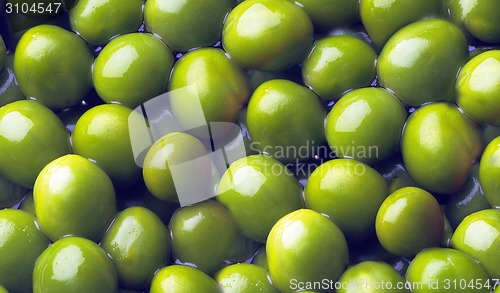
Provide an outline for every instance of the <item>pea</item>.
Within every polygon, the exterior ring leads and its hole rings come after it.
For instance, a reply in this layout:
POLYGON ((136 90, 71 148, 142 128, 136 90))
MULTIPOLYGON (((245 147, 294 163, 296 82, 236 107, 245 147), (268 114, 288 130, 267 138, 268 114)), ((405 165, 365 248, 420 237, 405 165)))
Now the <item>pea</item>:
POLYGON ((300 7, 303 8, 310 18, 315 28, 320 31, 327 31, 340 26, 348 26, 357 23, 359 20, 359 2, 355 0, 304 0, 294 1, 288 0, 295 3, 300 7))
POLYGON ((25 32, 17 45, 14 57, 14 70, 20 88, 26 97, 31 97, 53 109, 63 109, 76 105, 81 102, 92 86, 91 77, 91 67, 94 58, 83 40, 73 33, 54 25, 39 25, 25 32))
POLYGON ((406 187, 395 191, 385 199, 377 213, 376 220, 376 235, 382 245, 387 251, 400 256, 412 257, 423 249, 439 245, 443 236, 444 226, 444 216, 438 203, 432 195, 424 190, 416 187, 406 187))
POLYGON ((22 200, 19 206, 19 209, 30 213, 35 216, 36 216, 36 214, 33 196, 33 192, 32 190, 28 192, 22 200))
POLYGON ((278 289, 273 285, 270 279, 269 274, 264 268, 251 264, 234 264, 224 268, 216 273, 214 277, 221 287, 224 293, 251 292, 249 291, 255 292, 278 293, 278 289))
POLYGON ((9 292, 31 292, 32 288, 32 273, 35 266, 35 262, 42 253, 48 246, 50 241, 40 230, 37 222, 33 215, 27 212, 15 209, 4 209, 0 211, 0 239, 2 239, 0 246, 0 255, 3 255, 0 259, 0 282, 9 292))
POLYGON ((164 92, 166 88, 168 80, 173 63, 173 55, 165 44, 154 36, 146 33, 131 33, 116 37, 105 46, 95 60, 93 67, 92 78, 94 87, 101 98, 108 103, 112 102, 121 104, 129 107, 134 108, 164 92), (149 74, 142 74, 145 72, 149 74))
POLYGON ((111 181, 104 171, 88 160, 78 155, 69 154, 61 157, 47 164, 40 173, 35 183, 33 194, 36 214, 42 229, 51 240, 55 241, 65 236, 71 235, 87 238, 96 242, 100 240, 116 213, 116 201, 114 189, 111 181))
POLYGON ((218 293, 221 291, 216 281, 202 271, 192 267, 180 265, 172 265, 160 269, 155 275, 151 283, 150 293, 168 293, 195 292, 218 293))
POLYGON ((7 54, 5 57, 5 66, 2 71, 0 68, 0 106, 3 106, 18 100, 22 100, 26 98, 20 89, 17 83, 17 80, 14 73, 13 66, 13 62, 14 54, 7 54))
POLYGON ((69 15, 71 28, 81 36, 87 42, 94 45, 101 45, 107 43, 112 37, 136 31, 141 26, 143 18, 143 11, 144 0, 136 0, 128 2, 127 5, 122 5, 120 1, 106 1, 104 2, 96 0, 82 0, 76 2, 76 5, 69 11, 69 15), (109 15, 113 15, 113 20, 109 19, 109 15))
POLYGON ((499 175, 499 167, 497 162, 498 160, 500 145, 500 137, 497 137, 492 141, 488 144, 482 155, 479 167, 479 180, 481 184, 482 189, 487 200, 492 206, 496 207, 500 206, 500 196, 497 184, 497 179, 499 175))
POLYGON ((58 117, 49 109, 39 102, 27 100, 23 100, 10 103, 0 109, 0 162, 0 172, 9 180, 15 183, 23 186, 32 188, 39 173, 45 165, 57 158, 70 152, 69 136, 64 126, 58 117))
POLYGON ((232 164, 222 177, 217 187, 217 200, 227 207, 232 214, 241 232, 246 236, 257 241, 265 242, 272 227, 280 218, 289 213, 302 207, 302 190, 297 181, 284 165, 278 161, 264 155, 254 155, 240 159, 232 164))
POLYGON ((260 249, 259 250, 252 260, 252 264, 254 264, 263 268, 267 270, 269 270, 268 264, 266 251, 266 247, 265 246, 260 249))
POLYGON ((460 26, 476 38, 485 42, 492 43, 496 43, 500 41, 500 20, 498 17, 498 12, 500 9, 500 2, 492 0, 480 1, 466 0, 462 1, 456 0, 449 0, 448 8, 449 8, 451 18, 456 24, 460 26))
POLYGON ((117 275, 111 260, 106 254, 104 250, 95 243, 87 239, 78 237, 68 237, 59 240, 45 250, 40 256, 36 263, 33 274, 33 293, 50 292, 100 292, 105 293, 118 291, 118 282, 117 275))
POLYGON ((170 252, 170 238, 167 229, 160 219, 154 213, 143 207, 132 207, 126 209, 118 214, 109 228, 104 235, 100 246, 106 251, 111 258, 116 269, 118 276, 119 283, 126 288, 145 288, 150 282, 156 270, 160 269, 168 263, 170 252))
POLYGON ((313 26, 309 17, 304 11, 294 4, 288 1, 260 0, 241 1, 227 16, 222 33, 222 42, 224 49, 238 64, 247 69, 255 69, 263 71, 282 71, 300 63, 306 55, 312 43, 313 31, 313 26), (258 17, 259 21, 254 20, 258 17))
POLYGON ((20 202, 23 196, 27 193, 29 189, 16 184, 8 180, 0 174, 0 209, 11 207, 20 202))
POLYGON ((185 52, 198 47, 205 47, 213 45, 220 39, 223 23, 226 16, 232 9, 235 5, 236 0, 212 0, 199 2, 195 0, 184 0, 171 2, 169 1, 154 0, 146 2, 144 9, 144 17, 147 30, 160 36, 165 43, 174 51, 185 52))

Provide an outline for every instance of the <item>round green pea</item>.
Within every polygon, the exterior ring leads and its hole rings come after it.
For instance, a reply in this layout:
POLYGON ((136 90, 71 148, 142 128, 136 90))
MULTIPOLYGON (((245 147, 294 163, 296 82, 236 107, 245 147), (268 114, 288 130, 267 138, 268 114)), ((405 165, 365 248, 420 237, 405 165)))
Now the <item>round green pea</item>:
POLYGON ((472 0, 449 0, 448 6, 451 19, 458 25, 474 36, 476 38, 482 41, 490 43, 496 43, 500 42, 500 19, 498 16, 498 11, 500 11, 500 2, 493 0, 484 0, 480 1, 472 0))
POLYGON ((297 180, 283 164, 277 160, 264 155, 254 155, 236 160, 223 175, 217 187, 217 200, 228 208, 235 220, 242 234, 256 241, 265 242, 272 227, 279 219, 289 213, 302 207, 302 190, 297 180))
POLYGON ((162 223, 161 219, 148 209, 141 207, 130 207, 119 213, 103 237, 101 242, 101 246, 111 258, 118 274, 119 283, 126 288, 135 288, 139 289, 144 288, 149 284, 155 272, 167 264, 169 259, 170 251, 170 238, 166 226, 162 223))
POLYGON ((327 142, 333 152, 338 156, 342 158, 353 158, 371 165, 385 160, 394 155, 398 152, 401 134, 407 115, 406 110, 399 100, 387 90, 380 88, 363 88, 351 91, 346 94, 336 103, 328 114, 326 120, 325 129, 327 142))
POLYGON ((500 95, 500 50, 489 50, 474 57, 463 66, 459 73, 456 85, 456 101, 465 114, 475 121, 482 124, 488 124, 496 126, 500 126, 500 102, 497 97, 500 95))
POLYGON ((322 38, 315 42, 312 50, 302 64, 302 74, 305 84, 309 87, 320 97, 327 100, 338 100, 343 93, 353 89, 368 86, 374 81, 376 74, 376 65, 375 61, 377 56, 372 47, 367 43, 355 37, 343 35, 322 38))
POLYGON ((380 206, 388 194, 388 188, 384 179, 377 171, 365 164, 351 159, 337 159, 328 161, 322 164, 316 169, 312 173, 305 187, 304 195, 306 207, 325 215, 340 228, 348 240, 355 241, 360 241, 365 240, 374 234, 375 230, 375 219, 380 206), (362 210, 362 213, 357 213, 356 210, 362 210))
POLYGON ((189 266, 179 265, 172 265, 160 269, 155 275, 151 283, 150 293, 171 293, 194 292, 218 293, 222 292, 216 281, 200 270, 189 266))
POLYGON ((309 16, 315 28, 321 31, 327 31, 340 26, 348 26, 359 21, 359 1, 355 0, 288 0, 293 3, 294 3, 303 9, 309 16))
POLYGON ((255 69, 263 71, 282 71, 300 63, 304 59, 312 44, 313 26, 309 17, 302 9, 289 1, 261 0, 248 0, 240 3, 229 13, 225 21, 222 34, 222 43, 225 50, 231 57, 235 61, 246 69, 255 69))
POLYGON ((95 164, 78 155, 70 154, 61 157, 47 164, 40 173, 35 183, 33 191, 35 210, 40 226, 46 235, 54 241, 69 235, 84 237, 96 242, 100 240, 116 214, 116 200, 113 185, 106 173, 95 164))
POLYGON ((40 230, 34 216, 27 212, 15 209, 2 209, 0 213, 0 282, 8 291, 26 293, 32 292, 32 275, 36 260, 48 246, 50 241, 40 230))
POLYGON ((112 37, 136 31, 141 26, 143 18, 143 10, 144 0, 136 0, 128 1, 126 6, 121 1, 117 0, 104 1, 96 0, 79 0, 73 8, 69 12, 69 19, 71 28, 90 44, 97 45, 101 45, 107 43, 112 37), (112 15, 112 20, 109 19, 112 15))
POLYGON ((53 109, 63 109, 76 105, 81 102, 92 86, 91 75, 91 68, 94 58, 84 41, 75 34, 57 26, 44 24, 32 28, 24 33, 16 47, 14 58, 14 71, 20 88, 26 97, 33 98, 53 109))
POLYGON ((70 152, 69 135, 61 121, 52 111, 42 104, 38 102, 29 100, 22 100, 10 103, 0 108, 0 162, 0 172, 9 180, 20 185, 32 188, 39 173, 45 165, 53 160, 70 152))
POLYGON ((497 137, 492 141, 488 144, 482 155, 480 162, 479 169, 479 180, 481 184, 481 187, 488 202, 494 207, 500 207, 500 186, 498 186, 498 178, 500 178, 500 166, 499 162, 500 154, 500 137, 497 137))
POLYGON ((151 34, 145 33, 131 33, 116 37, 107 44, 102 50, 94 62, 92 75, 94 87, 101 98, 108 103, 119 103, 129 107, 134 108, 164 92, 166 88, 168 80, 174 59, 172 54, 166 45, 160 40, 151 34))
POLYGON ((241 263, 239 264, 234 264, 226 267, 216 273, 214 278, 219 284, 223 292, 228 293, 250 292, 279 293, 280 291, 273 285, 269 276, 269 272, 263 268, 252 264, 247 264, 241 263))
POLYGON ((87 239, 78 237, 67 237, 59 240, 45 250, 40 256, 36 263, 33 273, 33 293, 52 292, 76 292, 81 293, 88 292, 103 293, 116 292, 118 289, 118 279, 115 269, 111 260, 102 248, 95 243, 87 239))
POLYGON ((194 48, 212 46, 221 38, 221 33, 224 20, 227 14, 232 10, 236 3, 236 0, 207 0, 203 1, 191 0, 167 1, 158 0, 146 1, 144 9, 144 16, 146 28, 149 31, 160 36, 165 43, 174 51, 186 52, 194 48))

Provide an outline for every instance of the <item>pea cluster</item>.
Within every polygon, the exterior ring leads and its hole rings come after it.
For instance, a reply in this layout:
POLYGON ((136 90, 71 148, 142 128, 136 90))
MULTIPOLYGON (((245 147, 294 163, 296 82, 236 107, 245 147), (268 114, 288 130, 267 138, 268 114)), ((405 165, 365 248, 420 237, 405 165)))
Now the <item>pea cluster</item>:
POLYGON ((11 7, 0 24, 0 95, 0 293, 121 292, 470 292, 499 293, 500 265, 500 0, 88 0, 66 1, 60 11, 47 10, 56 1, 6 0, 11 7), (27 7, 25 11, 12 12, 12 7, 27 7))

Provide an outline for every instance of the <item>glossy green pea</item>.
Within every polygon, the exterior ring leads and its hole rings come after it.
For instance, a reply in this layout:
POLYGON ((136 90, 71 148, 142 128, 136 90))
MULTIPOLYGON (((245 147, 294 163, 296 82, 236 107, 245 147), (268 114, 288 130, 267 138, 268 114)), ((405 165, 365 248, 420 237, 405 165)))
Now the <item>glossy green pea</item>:
POLYGON ((270 230, 279 219, 289 213, 302 207, 302 189, 287 167, 275 159, 262 155, 254 155, 237 160, 231 165, 222 177, 217 187, 217 200, 228 208, 232 214, 241 232, 246 236, 257 241, 265 242, 270 230))
POLYGON ((88 293, 88 292, 103 293, 116 292, 118 289, 118 281, 116 272, 112 262, 103 249, 93 242, 87 239, 78 237, 67 237, 57 241, 42 253, 36 263, 33 274, 33 293, 69 292, 88 293))
POLYGON ((155 214, 147 209, 142 207, 132 207, 126 209, 118 214, 112 224, 106 232, 101 242, 101 246, 108 254, 111 258, 118 274, 118 278, 121 285, 127 288, 144 288, 149 284, 156 270, 164 266, 168 263, 170 252, 170 239, 167 228, 155 214))
MULTIPOLYGON (((246 103, 250 95, 248 81, 244 72, 232 61, 225 54, 221 49, 211 48, 201 48, 186 53, 175 65, 171 75, 168 88, 172 93, 171 105, 173 113, 185 129, 190 129, 213 122, 234 122, 237 114, 242 104, 246 103), (199 114, 196 110, 196 105, 201 105, 203 112, 199 114), (185 87, 189 87, 188 93, 183 92, 185 87), (182 89, 177 96, 175 90, 182 89)), ((217 131, 216 127, 212 125, 212 131, 217 131)))
POLYGON ((444 216, 438 203, 432 195, 424 190, 416 187, 405 187, 394 192, 385 199, 377 213, 376 220, 376 231, 377 237, 384 248, 391 253, 402 256, 410 257, 415 255, 423 249, 439 245, 443 236, 444 226, 444 216))
POLYGON ((271 80, 260 85, 253 93, 248 105, 247 116, 248 129, 252 142, 251 147, 266 153, 283 162, 287 163, 307 160, 315 154, 317 146, 321 146, 325 140, 323 126, 326 112, 316 95, 308 89, 288 80, 271 80))
POLYGON ((500 2, 493 0, 485 0, 481 1, 469 0, 449 0, 448 7, 450 12, 450 16, 453 21, 471 34, 476 38, 485 42, 494 43, 500 42, 500 19, 498 16, 498 11, 500 11, 500 2))
MULTIPOLYGON (((173 202, 179 202, 179 195, 176 186, 192 186, 190 194, 197 195, 207 191, 211 183, 211 161, 203 144, 197 139, 191 135, 179 132, 174 132, 164 136, 154 143, 148 151, 144 160, 143 173, 144 181, 149 191, 155 196, 160 199, 173 202), (182 169, 176 178, 178 181, 174 184, 172 173, 172 168, 179 165, 190 161, 195 163, 187 170, 182 169), (192 184, 192 178, 197 178, 197 184, 192 184)), ((185 198, 180 201, 185 202, 185 198)))
POLYGON ((345 35, 343 36, 333 36, 322 38, 315 42, 312 50, 302 64, 302 74, 304 79, 304 83, 309 87, 320 97, 327 100, 337 100, 345 92, 352 89, 368 86, 374 81, 376 73, 376 64, 375 66, 376 53, 369 44, 354 37, 345 35))
POLYGON ((346 94, 336 103, 328 114, 325 127, 326 137, 328 143, 332 151, 338 156, 342 158, 353 158, 371 165, 382 161, 394 155, 399 149, 399 145, 401 134, 407 115, 405 108, 395 96, 385 89, 377 88, 364 88, 351 91, 346 94))
POLYGON ((304 195, 306 207, 325 215, 340 228, 348 240, 355 241, 361 241, 366 239, 375 233, 375 220, 378 209, 388 194, 388 187, 382 176, 372 168, 367 165, 357 161, 348 159, 337 159, 328 161, 319 166, 310 176, 304 191, 304 195), (360 208, 364 213, 356 213, 360 208))
POLYGON ((327 31, 339 26, 348 26, 355 23, 359 20, 359 2, 355 0, 301 0, 295 1, 289 0, 303 9, 309 16, 315 28, 323 31, 327 31))
POLYGON ((56 115, 49 109, 40 103, 28 100, 23 100, 10 103, 0 108, 0 162, 0 172, 9 180, 20 185, 28 187, 32 187, 38 174, 46 164, 55 159, 70 152, 69 136, 64 126, 56 115))
POLYGON ((447 194, 454 194, 464 185, 470 167, 480 154, 482 147, 479 131, 476 125, 453 104, 443 103, 432 103, 417 109, 408 119, 401 138, 401 151, 404 162, 410 175, 420 186, 432 192, 447 194))
POLYGON ((94 107, 85 112, 78 120, 72 134, 72 142, 74 153, 92 160, 106 172, 116 186, 122 188, 133 185, 140 178, 141 170, 135 161, 132 150, 129 126, 130 115, 139 115, 127 107, 121 105, 111 104, 107 104, 94 107))
POLYGON ((118 0, 108 0, 104 1, 96 0, 79 0, 73 8, 69 12, 69 17, 71 28, 81 36, 86 41, 91 44, 100 45, 107 43, 113 37, 119 35, 136 31, 141 26, 143 18, 143 11, 144 0, 137 0, 129 1, 126 6, 118 0), (112 15, 112 21, 110 18, 112 15))
POLYGON ((212 200, 209 200, 178 209, 172 217, 169 226, 171 232, 172 242, 172 254, 173 258, 183 263, 191 263, 201 270, 209 274, 212 274, 222 267, 224 262, 228 257, 230 253, 230 249, 234 247, 238 239, 238 230, 236 224, 229 211, 223 206, 217 202, 212 200))
POLYGON ((346 241, 340 229, 327 218, 317 212, 307 209, 302 209, 293 212, 283 217, 273 226, 266 243, 266 248, 270 274, 275 286, 282 292, 293 292, 298 289, 298 282, 321 282, 324 278, 335 282, 344 271, 349 261, 349 256, 346 241))
POLYGON ((24 211, 13 209, 2 209, 0 213, 0 282, 5 288, 11 292, 29 293, 32 289, 32 273, 37 259, 50 243, 49 239, 40 230, 33 215, 24 211))
POLYGON ((172 293, 195 292, 220 293, 221 290, 216 281, 203 272, 193 267, 181 265, 172 265, 163 268, 156 273, 151 284, 150 293, 172 293))
POLYGON ((35 216, 36 216, 36 214, 33 196, 33 192, 31 189, 25 196, 21 202, 19 209, 30 213, 35 216))
POLYGON ((0 107, 8 104, 15 101, 22 100, 26 98, 20 89, 17 83, 17 80, 14 73, 13 66, 13 62, 14 54, 7 54, 5 57, 5 65, 4 70, 0 69, 0 107))
POLYGON ((360 14, 362 22, 370 37, 380 49, 393 34, 403 27, 411 23, 427 17, 439 17, 443 15, 444 9, 443 1, 427 0, 407 0, 389 1, 367 0, 362 0, 360 3, 360 14))
POLYGON ((500 50, 489 50, 474 57, 465 64, 459 73, 456 85, 456 101, 465 114, 475 121, 482 124, 488 124, 500 126, 500 103, 497 98, 500 94, 500 50))
POLYGON ((106 45, 95 60, 92 75, 94 87, 101 98, 108 103, 119 103, 129 107, 134 108, 164 92, 166 88, 168 80, 173 63, 173 55, 165 44, 160 40, 151 34, 145 33, 132 33, 119 36, 115 38, 106 45))
POLYGON ((411 263, 406 274, 407 280, 412 284, 422 284, 417 287, 413 287, 412 292, 418 293, 437 292, 443 293, 451 291, 464 292, 482 292, 487 293, 491 290, 484 286, 488 281, 488 276, 485 271, 472 257, 461 251, 447 248, 432 248, 418 253, 411 263))
POLYGON ((0 174, 0 209, 11 207, 18 203, 28 191, 29 189, 25 188, 8 180, 0 174))
POLYGON ((498 183, 498 178, 500 178, 500 165, 499 161, 500 153, 500 137, 497 137, 492 141, 488 144, 482 155, 480 162, 479 169, 479 179, 484 195, 491 206, 496 207, 500 207, 500 187, 498 183))
POLYGON ((91 66, 94 58, 83 40, 73 33, 55 25, 39 25, 25 32, 17 45, 14 57, 14 70, 20 88, 26 97, 33 98, 53 109, 64 109, 80 103, 91 88, 91 66))
POLYGON ((234 264, 226 267, 216 273, 214 279, 218 282, 224 293, 254 292, 273 293, 279 293, 278 289, 272 284, 268 271, 258 266, 251 264, 243 264, 234 264))
POLYGON ((338 281, 340 289, 335 292, 341 293, 376 293, 389 292, 400 293, 411 292, 409 289, 403 286, 403 288, 398 288, 405 283, 405 279, 392 267, 388 264, 384 262, 370 261, 364 261, 348 268, 341 276, 338 281))
POLYGON ((262 245, 262 243, 251 239, 246 237, 242 235, 239 235, 237 240, 233 248, 231 248, 229 253, 228 260, 232 263, 241 263, 246 261, 252 258, 262 245))
POLYGON ((35 207, 35 211, 41 227, 45 234, 54 241, 69 235, 83 237, 98 242, 110 224, 116 213, 116 202, 114 189, 111 181, 104 171, 95 164, 78 155, 69 154, 61 157, 47 164, 40 173, 36 180, 33 192, 35 207))
POLYGON ((485 187, 481 186, 479 175, 479 163, 475 163, 470 167, 468 178, 463 188, 461 189, 446 202, 444 206, 444 211, 452 227, 455 229, 466 216, 478 211, 491 208, 491 206, 488 202, 484 194, 485 187))
POLYGON ((428 102, 451 100, 453 98, 456 79, 456 75, 460 67, 464 65, 468 59, 468 47, 465 37, 458 27, 447 21, 438 19, 416 21, 404 27, 395 33, 385 44, 378 58, 377 68, 380 85, 393 91, 398 98, 405 104, 411 106, 419 106, 428 102))
POLYGON ((237 5, 228 15, 224 24, 222 36, 222 43, 225 50, 231 57, 235 61, 246 69, 255 69, 265 71, 282 71, 300 63, 304 59, 312 44, 313 26, 309 17, 303 10, 291 2, 282 0, 247 0, 237 5))
POLYGON ((194 48, 212 46, 220 39, 224 19, 229 12, 235 5, 236 0, 207 0, 203 1, 191 0, 169 1, 154 0, 145 2, 144 13, 145 23, 147 30, 160 36, 165 43, 174 51, 186 52, 194 48))

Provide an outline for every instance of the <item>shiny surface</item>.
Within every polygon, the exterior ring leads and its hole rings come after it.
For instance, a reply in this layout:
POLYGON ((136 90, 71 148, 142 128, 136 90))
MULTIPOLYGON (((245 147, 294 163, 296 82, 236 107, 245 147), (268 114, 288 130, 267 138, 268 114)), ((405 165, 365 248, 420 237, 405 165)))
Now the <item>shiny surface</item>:
POLYGON ((242 69, 228 58, 223 50, 212 48, 204 48, 191 51, 185 54, 181 59, 177 61, 172 72, 169 82, 168 90, 171 91, 187 87, 193 87, 192 96, 188 97, 184 94, 182 97, 170 99, 173 113, 185 128, 189 129, 212 122, 234 122, 239 110, 248 100, 250 96, 249 84, 246 76, 242 69), (193 109, 195 103, 200 103, 203 111, 203 117, 195 117, 193 109))
POLYGON ((470 256, 463 252, 457 250, 446 248, 433 248, 417 254, 408 269, 406 277, 409 282, 423 284, 418 288, 413 288, 412 292, 416 293, 439 292, 449 292, 452 288, 457 291, 464 292, 476 292, 489 293, 490 289, 482 286, 488 283, 488 276, 482 267, 470 256), (468 286, 464 286, 464 284, 481 284, 481 288, 479 285, 468 286), (438 289, 434 284, 439 284, 438 289), (456 287, 453 282, 457 283, 456 287))
POLYGON ((0 162, 0 171, 8 180, 27 187, 32 187, 38 174, 46 164, 55 159, 70 152, 69 136, 64 126, 57 116, 49 109, 38 102, 27 100, 20 100, 0 108, 0 162))
POLYGON ((341 230, 327 218, 314 211, 306 209, 302 209, 291 213, 280 219, 271 230, 266 245, 267 254, 270 274, 275 285, 282 292, 294 292, 290 285, 293 278, 298 282, 320 282, 324 279, 336 281, 349 264, 349 256, 346 242, 341 230))
POLYGON ((338 159, 326 162, 319 166, 310 176, 304 191, 304 195, 306 207, 325 215, 340 228, 348 240, 353 241, 360 241, 365 240, 374 234, 375 230, 375 217, 380 206, 388 194, 388 187, 382 176, 376 171, 369 166, 355 160, 343 159, 338 159), (362 213, 357 213, 356 210, 362 210, 362 213))
POLYGON ((116 37, 106 45, 95 60, 93 70, 93 83, 98 94, 106 103, 116 102, 132 108, 136 107, 162 93, 166 90, 168 80, 174 59, 172 54, 165 44, 151 34, 143 33, 132 33, 116 37))
POLYGON ((500 19, 498 13, 500 10, 500 2, 495 0, 449 0, 448 8, 449 8, 451 19, 458 25, 466 30, 475 37, 485 42, 494 43, 500 42, 500 19))
POLYGON ((94 107, 85 112, 78 120, 72 134, 72 142, 74 153, 92 160, 106 172, 116 186, 123 188, 130 186, 139 180, 142 171, 136 163, 132 150, 130 134, 129 133, 129 116, 136 113, 124 106, 113 104, 107 104, 94 107))
POLYGON ((238 236, 238 230, 236 224, 229 211, 223 206, 212 199, 189 206, 183 207, 177 210, 172 217, 168 226, 171 232, 172 242, 172 253, 173 259, 178 260, 182 263, 191 263, 208 274, 212 274, 222 267, 225 259, 229 256, 230 249, 235 246, 238 236))
POLYGON ((221 287, 224 293, 256 292, 271 293, 279 293, 278 289, 273 285, 267 270, 258 266, 250 264, 234 264, 226 267, 216 273, 214 277, 221 287))
POLYGON ((312 157, 315 152, 314 147, 322 145, 325 141, 323 124, 326 116, 326 112, 318 98, 313 92, 298 84, 287 80, 271 80, 260 85, 254 92, 248 104, 247 117, 248 130, 253 142, 251 147, 262 151, 285 163, 301 161, 312 157), (304 150, 299 152, 300 147, 304 150))
POLYGON ((211 181, 211 161, 204 146, 199 140, 192 136, 184 133, 176 132, 165 135, 155 142, 148 151, 145 158, 143 168, 143 175, 145 183, 149 191, 156 197, 163 200, 174 202, 179 202, 176 186, 187 186, 191 188, 192 194, 202 194, 207 191, 211 181), (186 168, 177 173, 175 186, 173 180, 171 167, 180 165, 191 161, 191 165, 186 168), (196 178, 196 184, 192 183, 192 178, 196 178))
POLYGON ((302 190, 298 182, 283 164, 273 158, 262 155, 254 155, 240 159, 232 164, 224 174, 217 186, 217 200, 227 207, 232 214, 242 234, 257 241, 265 242, 271 228, 279 219, 289 213, 302 207, 302 190))
POLYGON ((291 2, 302 8, 309 16, 316 29, 326 31, 333 29, 340 26, 348 26, 355 23, 359 20, 359 15, 358 11, 359 7, 359 2, 356 0, 288 0, 291 2))
POLYGON ((118 288, 118 282, 116 273, 111 260, 102 249, 95 243, 87 239, 78 237, 68 237, 57 241, 43 252, 36 264, 33 274, 33 293, 52 292, 71 292, 86 293, 90 292, 103 293, 116 292, 118 288))
POLYGON ((500 268, 498 265, 500 262, 500 210, 488 209, 471 214, 462 221, 455 231, 451 240, 451 247, 462 251, 473 257, 486 271, 490 278, 500 278, 500 268))
POLYGON ((16 292, 27 293, 31 292, 32 286, 32 272, 36 261, 40 254, 46 249, 50 242, 49 240, 40 230, 33 215, 23 211, 12 209, 2 209, 0 213, 0 283, 10 292, 16 292))
POLYGON ((91 88, 91 67, 93 60, 93 56, 83 40, 73 33, 59 27, 51 25, 39 25, 25 32, 16 47, 14 59, 14 70, 20 88, 26 97, 31 97, 53 109, 62 109, 79 104, 91 88))
POLYGON ((379 81, 381 85, 393 91, 399 99, 408 106, 419 106, 427 102, 449 100, 453 98, 456 75, 459 69, 468 59, 468 49, 466 40, 459 28, 447 21, 436 19, 415 22, 401 29, 390 38, 384 46, 377 61, 377 66, 379 81))
POLYGON ((115 36, 136 31, 141 26, 143 18, 143 11, 144 0, 136 0, 128 1, 126 5, 122 5, 121 1, 117 0, 79 0, 76 4, 69 12, 70 24, 73 30, 77 33, 90 44, 99 45, 107 43, 109 39, 115 36))
POLYGON ((465 113, 475 121, 479 123, 500 126, 500 102, 497 97, 500 96, 500 50, 490 50, 474 57, 464 65, 459 74, 456 86, 457 93, 456 100, 457 103, 465 113))
POLYGON ((478 128, 471 120, 458 110, 455 104, 441 103, 432 103, 424 106, 416 110, 408 119, 401 138, 401 150, 403 159, 409 173, 418 184, 429 191, 446 194, 456 193, 464 184, 467 178, 469 168, 481 153, 482 145, 478 128))
POLYGON ((367 43, 351 36, 333 36, 324 38, 315 42, 312 50, 302 64, 302 74, 304 79, 304 83, 314 91, 320 97, 327 100, 338 100, 343 93, 349 90, 362 87, 369 86, 375 78, 376 73, 375 60, 377 56, 372 47, 367 43))
POLYGON ((145 23, 147 30, 160 36, 165 43, 174 51, 186 52, 193 48, 210 46, 216 43, 220 39, 223 22, 227 14, 236 4, 236 0, 206 0, 202 1, 192 0, 179 0, 173 1, 154 0, 145 2, 144 13, 145 23))
POLYGON ((353 286, 348 286, 346 285, 335 292, 340 293, 379 293, 388 292, 390 287, 391 288, 390 292, 399 293, 409 293, 410 289, 398 288, 399 284, 405 283, 405 279, 392 267, 388 264, 384 262, 368 261, 364 261, 348 268, 342 275, 338 281, 341 284, 353 284, 353 286), (386 284, 383 288, 380 286, 368 286, 368 284, 386 284))
POLYGON ((53 161, 43 168, 35 183, 34 192, 35 211, 41 227, 45 234, 54 241, 68 235, 79 236, 98 242, 116 214, 116 202, 114 189, 110 179, 98 166, 81 156, 70 154, 61 157, 53 161))
POLYGON ((439 17, 444 15, 444 6, 443 1, 427 0, 364 0, 360 2, 360 14, 362 22, 370 37, 380 49, 392 35, 401 28, 411 23, 424 18, 439 17))
POLYGON ((444 216, 438 203, 434 197, 429 193, 422 189, 414 187, 405 187, 394 192, 385 199, 377 213, 376 220, 376 231, 377 237, 384 248, 388 251, 396 255, 409 257, 413 256, 423 249, 439 245, 443 236, 444 228, 444 216))
POLYGON ((156 273, 151 284, 150 293, 173 293, 196 292, 216 293, 220 293, 221 291, 216 282, 211 277, 199 270, 190 266, 176 265, 172 265, 163 268, 156 273))
POLYGON ((500 183, 498 179, 500 175, 500 137, 497 137, 492 141, 488 144, 482 155, 479 168, 479 180, 481 184, 482 190, 488 202, 494 207, 500 207, 500 183))
POLYGON ((233 60, 246 69, 255 69, 265 71, 279 71, 287 69, 299 63, 306 55, 312 44, 313 26, 307 14, 293 3, 286 1, 262 0, 243 1, 230 12, 224 24, 222 36, 223 47, 233 60))
POLYGON ((167 229, 159 217, 149 210, 142 207, 132 207, 126 209, 118 214, 114 221, 105 234, 101 242, 101 247, 106 251, 113 261, 117 272, 119 281, 121 285, 127 288, 144 288, 149 285, 154 273, 159 269, 167 264, 169 260, 170 250, 170 238, 167 229))
POLYGON ((327 116, 325 129, 327 141, 331 149, 338 156, 342 158, 353 158, 371 165, 385 160, 394 155, 399 149, 399 143, 403 126, 407 116, 405 108, 394 95, 384 89, 378 88, 363 88, 354 90, 346 94, 335 104, 327 116))

